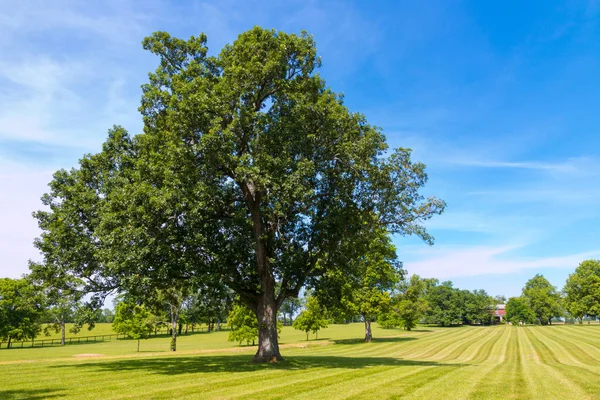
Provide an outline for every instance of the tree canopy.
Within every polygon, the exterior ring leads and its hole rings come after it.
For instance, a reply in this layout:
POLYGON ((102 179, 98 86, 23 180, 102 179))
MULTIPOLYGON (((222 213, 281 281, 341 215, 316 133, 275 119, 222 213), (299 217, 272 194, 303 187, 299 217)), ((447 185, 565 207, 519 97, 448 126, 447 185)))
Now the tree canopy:
POLYGON ((144 306, 136 304, 132 302, 123 301, 118 303, 115 309, 115 313, 112 325, 114 332, 125 335, 137 341, 137 350, 139 353, 140 339, 147 339, 154 329, 152 321, 153 321, 151 314, 144 306))
POLYGON ((298 330, 304 331, 308 342, 309 331, 316 335, 317 337, 319 329, 327 327, 327 311, 319 302, 317 297, 313 296, 309 296, 306 301, 305 308, 298 316, 293 323, 293 327, 298 330))
POLYGON ((577 318, 581 324, 585 315, 592 316, 600 316, 600 261, 596 260, 585 260, 578 266, 573 274, 569 275, 564 290, 566 295, 565 302, 565 307, 573 317, 577 318))
POLYGON ((35 338, 41 329, 40 322, 40 317, 43 310, 43 305, 40 296, 29 282, 24 279, 20 279, 0 278, 0 340, 8 340, 7 347, 10 347, 13 340, 26 340, 35 338))
POLYGON ((558 317, 561 313, 561 298, 555 287, 542 275, 537 274, 527 282, 522 291, 522 298, 533 313, 540 324, 545 325, 549 323, 554 316, 558 317))
POLYGON ((425 313, 428 309, 428 304, 425 298, 426 282, 417 275, 413 275, 408 279, 404 279, 399 286, 399 293, 395 294, 392 299, 392 303, 389 311, 380 316, 379 324, 385 327, 393 327, 400 326, 409 331, 415 328, 420 319, 424 317, 425 313))
POLYGON ((254 345, 256 340, 258 337, 258 325, 256 316, 249 308, 242 304, 234 304, 227 319, 227 322, 231 330, 228 337, 228 341, 237 341, 241 345, 244 341, 248 345, 254 345))

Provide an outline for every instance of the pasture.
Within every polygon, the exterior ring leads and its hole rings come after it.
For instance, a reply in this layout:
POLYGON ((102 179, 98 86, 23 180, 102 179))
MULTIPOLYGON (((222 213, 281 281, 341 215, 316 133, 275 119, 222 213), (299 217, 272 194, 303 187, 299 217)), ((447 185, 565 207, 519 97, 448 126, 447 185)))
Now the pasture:
POLYGON ((287 361, 271 365, 257 365, 249 363, 254 347, 240 347, 226 341, 227 332, 197 334, 180 337, 176 354, 168 353, 168 338, 153 338, 142 342, 140 354, 135 352, 135 342, 128 340, 45 348, 0 350, 0 399, 44 399, 48 398, 105 399, 237 398, 250 399, 284 398, 305 399, 385 398, 442 399, 600 399, 600 325, 518 327, 510 326, 449 328, 423 327, 411 332, 374 328, 374 343, 361 343, 363 324, 331 325, 319 333, 319 340, 305 341, 305 334, 284 326, 281 336, 282 353, 287 361))

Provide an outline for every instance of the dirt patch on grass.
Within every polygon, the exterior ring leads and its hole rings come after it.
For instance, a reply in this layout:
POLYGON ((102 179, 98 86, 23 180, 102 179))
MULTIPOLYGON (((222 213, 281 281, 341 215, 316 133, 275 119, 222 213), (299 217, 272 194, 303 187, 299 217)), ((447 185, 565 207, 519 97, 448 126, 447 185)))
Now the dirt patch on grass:
POLYGON ((100 357, 104 356, 104 354, 88 353, 84 353, 80 354, 76 354, 72 356, 74 357, 100 357))

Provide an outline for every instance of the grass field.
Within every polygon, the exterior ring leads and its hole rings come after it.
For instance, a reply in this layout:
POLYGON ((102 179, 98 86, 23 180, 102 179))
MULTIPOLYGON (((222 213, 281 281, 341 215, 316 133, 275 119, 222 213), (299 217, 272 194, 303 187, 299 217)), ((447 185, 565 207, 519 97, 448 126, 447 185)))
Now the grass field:
POLYGON ((582 326, 513 327, 509 326, 448 328, 425 327, 413 332, 376 329, 374 343, 361 343, 362 324, 334 325, 322 331, 320 340, 304 341, 304 334, 285 326, 281 336, 282 352, 287 361, 273 365, 256 365, 249 363, 255 348, 234 346, 226 341, 227 331, 180 337, 177 355, 167 352, 168 338, 155 338, 142 342, 140 354, 135 353, 135 342, 127 340, 46 348, 0 350, 0 399, 87 398, 133 398, 156 399, 187 398, 232 398, 255 399, 278 398, 316 399, 369 398, 462 399, 600 399, 600 325, 582 326), (89 357, 81 354, 102 354, 89 357))

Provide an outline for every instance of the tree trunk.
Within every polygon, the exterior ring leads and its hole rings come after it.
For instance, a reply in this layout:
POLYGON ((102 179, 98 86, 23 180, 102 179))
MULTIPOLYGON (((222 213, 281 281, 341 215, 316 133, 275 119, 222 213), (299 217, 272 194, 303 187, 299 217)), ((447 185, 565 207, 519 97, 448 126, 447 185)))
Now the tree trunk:
POLYGON ((140 339, 138 339, 137 342, 137 352, 139 352, 140 346, 140 339))
POLYGON ((254 363, 283 361, 283 359, 279 351, 277 325, 277 313, 281 303, 275 300, 275 281, 269 260, 273 254, 273 246, 269 246, 269 236, 261 210, 261 200, 262 194, 256 187, 252 181, 239 182, 252 219, 252 230, 256 246, 255 251, 256 272, 260 280, 260 293, 255 297, 251 299, 251 308, 255 310, 258 322, 258 350, 253 359, 254 363))
POLYGON ((371 322, 369 319, 365 318, 365 342, 371 342, 372 340, 371 322))
POLYGON ((66 325, 64 319, 61 322, 61 346, 64 346, 65 344, 66 329, 66 325))
POLYGON ((177 333, 177 329, 179 314, 179 308, 172 304, 170 305, 171 313, 171 327, 172 337, 170 345, 170 351, 176 351, 177 333))
POLYGON ((309 331, 306 331, 306 339, 308 342, 309 338, 309 331))
POLYGON ((258 334, 259 338, 258 349, 252 361, 258 363, 283 361, 279 351, 277 326, 277 322, 276 318, 277 314, 276 305, 274 298, 265 293, 260 298, 256 313, 259 325, 258 334))
POLYGON ((12 336, 9 335, 8 338, 7 349, 10 349, 11 347, 11 342, 12 336))

